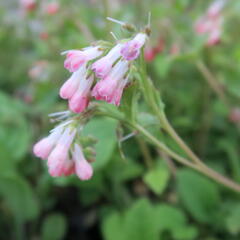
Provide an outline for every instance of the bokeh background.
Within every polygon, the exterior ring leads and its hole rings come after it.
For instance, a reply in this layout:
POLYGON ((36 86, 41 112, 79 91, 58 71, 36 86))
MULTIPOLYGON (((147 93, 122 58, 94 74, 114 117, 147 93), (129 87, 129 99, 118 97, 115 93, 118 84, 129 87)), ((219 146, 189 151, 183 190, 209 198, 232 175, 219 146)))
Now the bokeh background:
MULTIPOLYGON (((204 14, 211 1, 193 0, 68 0, 57 1, 38 0, 27 5, 18 0, 0 0, 0 210, 0 240, 58 240, 62 239, 73 240, 101 240, 240 240, 240 195, 224 187, 195 172, 178 165, 171 159, 148 144, 138 135, 125 141, 119 147, 118 143, 120 124, 110 119, 93 118, 84 130, 98 138, 94 178, 87 182, 82 182, 76 177, 54 178, 50 177, 43 161, 34 157, 32 153, 32 145, 54 126, 49 122, 47 114, 67 109, 66 101, 61 100, 58 95, 59 88, 69 75, 63 67, 63 57, 59 53, 65 50, 81 48, 98 39, 113 40, 109 32, 113 31, 118 38, 127 37, 126 33, 116 24, 106 21, 106 16, 133 23, 140 27, 146 24, 149 10, 152 15, 151 25, 152 35, 147 44, 145 53, 149 74, 162 95, 170 121, 190 146, 208 165, 240 183, 240 150, 239 146, 240 104, 240 45, 239 18, 240 1, 229 0, 221 14, 224 20, 221 37, 217 44, 206 46, 206 38, 195 33, 194 22, 204 14)), ((154 132, 155 119, 145 111, 138 114, 142 122, 151 123, 154 132)), ((167 137, 165 141, 178 152, 177 146, 167 137)))

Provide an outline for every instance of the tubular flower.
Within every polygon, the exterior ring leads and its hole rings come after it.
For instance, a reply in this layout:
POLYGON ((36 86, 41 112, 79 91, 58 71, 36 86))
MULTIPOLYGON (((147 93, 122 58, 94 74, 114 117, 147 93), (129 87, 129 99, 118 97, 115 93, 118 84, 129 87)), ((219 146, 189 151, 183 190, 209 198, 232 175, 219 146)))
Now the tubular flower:
POLYGON ((125 77, 126 74, 128 70, 128 62, 124 60, 120 60, 113 68, 109 74, 104 78, 99 81, 95 86, 92 92, 92 96, 93 96, 98 100, 103 100, 109 103, 119 106, 123 90, 127 83, 127 77, 125 77))
POLYGON ((62 86, 60 89, 60 93, 61 98, 66 99, 71 99, 74 94, 77 90, 79 86, 81 79, 84 78, 85 75, 87 70, 84 64, 82 67, 81 67, 75 72, 72 75, 62 86))
POLYGON ((31 12, 29 11, 33 11, 36 7, 36 0, 20 0, 21 7, 25 10, 31 12))
POLYGON ((66 54, 66 59, 63 66, 71 72, 75 72, 83 65, 89 61, 98 57, 102 54, 102 52, 99 48, 99 46, 95 46, 97 47, 89 47, 82 50, 71 50, 63 52, 62 54, 66 54))
POLYGON ((97 78, 104 78, 110 71, 114 63, 121 55, 120 56, 120 52, 122 45, 123 44, 117 44, 116 46, 112 48, 110 52, 105 56, 98 60, 92 65, 92 69, 95 73, 97 78))
POLYGON ((36 156, 41 158, 47 160, 47 164, 50 175, 54 177, 67 176, 72 174, 76 174, 81 180, 87 180, 91 178, 93 174, 93 170, 91 166, 84 157, 82 149, 79 144, 75 143, 77 136, 77 129, 71 125, 72 121, 68 121, 53 129, 48 137, 44 138, 34 145, 33 151, 36 156))
POLYGON ((125 59, 129 61, 134 60, 138 57, 140 53, 140 49, 142 48, 146 41, 147 37, 148 36, 144 33, 138 33, 133 39, 129 41, 124 44, 121 50, 121 54, 123 57, 125 59))
POLYGON ((75 166, 75 172, 78 177, 82 180, 87 180, 91 178, 93 174, 93 170, 92 167, 85 158, 83 154, 83 152, 79 144, 75 144, 74 146, 74 150, 72 152, 73 159, 75 166))
POLYGON ((58 12, 60 7, 58 2, 53 2, 49 3, 46 7, 46 13, 50 15, 54 15, 58 12))
POLYGON ((94 78, 93 77, 93 76, 88 77, 90 78, 83 77, 80 81, 78 89, 76 91, 69 101, 69 107, 73 112, 78 113, 79 113, 85 110, 87 107, 89 103, 90 95, 90 89, 93 83, 94 78))
POLYGON ((199 18, 196 22, 194 27, 197 34, 201 35, 205 34, 208 38, 206 43, 209 47, 210 46, 217 44, 220 40, 222 31, 223 19, 221 12, 224 6, 225 2, 224 0, 216 0, 208 9, 206 14, 199 18))

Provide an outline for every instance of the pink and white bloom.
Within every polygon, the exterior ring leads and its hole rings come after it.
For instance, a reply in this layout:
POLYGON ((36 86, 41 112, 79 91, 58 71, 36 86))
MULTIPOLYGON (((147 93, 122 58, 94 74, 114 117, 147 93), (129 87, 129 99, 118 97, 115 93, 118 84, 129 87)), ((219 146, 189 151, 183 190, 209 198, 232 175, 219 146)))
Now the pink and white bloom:
POLYGON ((58 2, 53 2, 49 3, 46 7, 46 13, 50 15, 54 15, 58 12, 60 7, 58 2))
POLYGON ((75 172, 78 177, 82 180, 88 180, 92 177, 93 173, 93 169, 89 162, 85 159, 83 152, 79 144, 75 144, 74 146, 74 150, 72 152, 73 160, 75 164, 75 172))
POLYGON ((124 60, 120 60, 113 68, 109 74, 106 77, 102 79, 97 83, 92 91, 92 96, 93 96, 98 100, 103 100, 109 103, 119 106, 121 99, 124 87, 125 87, 128 81, 126 76, 125 78, 125 76, 128 70, 128 62, 124 60))
POLYGON ((92 65, 92 69, 95 73, 98 78, 104 78, 110 71, 115 61, 121 56, 120 52, 122 45, 123 44, 117 44, 116 46, 112 48, 110 52, 105 56, 98 60, 92 65))
POLYGON ((50 153, 54 147, 57 141, 61 135, 63 129, 61 128, 57 128, 52 131, 52 132, 49 136, 42 139, 34 145, 33 150, 34 154, 38 157, 43 159, 47 159, 50 153))
POLYGON ((89 103, 90 95, 90 90, 92 86, 94 79, 93 75, 92 75, 88 78, 86 78, 86 76, 80 79, 78 88, 72 97, 70 98, 69 103, 69 107, 72 111, 76 113, 80 113, 86 109, 89 103))
POLYGON ((36 7, 36 0, 20 0, 20 3, 23 9, 27 11, 33 11, 36 7))
POLYGON ((225 2, 224 0, 217 0, 210 6, 206 14, 198 19, 195 24, 194 27, 197 34, 201 35, 205 34, 208 38, 206 44, 209 46, 215 45, 215 44, 219 43, 221 37, 223 21, 223 17, 221 15, 221 11, 224 6, 225 2))
POLYGON ((70 50, 62 53, 62 54, 66 54, 66 59, 63 66, 71 72, 75 72, 83 65, 89 61, 94 59, 98 57, 102 54, 102 50, 100 50, 99 46, 95 46, 97 47, 89 47, 82 50, 70 50))
POLYGON ((48 157, 48 166, 52 173, 55 174, 59 173, 61 169, 64 169, 64 172, 67 172, 68 167, 70 166, 68 162, 68 153, 71 145, 73 141, 76 134, 76 129, 70 128, 72 127, 67 126, 64 131, 63 133, 57 142, 56 145, 48 157))
POLYGON ((124 59, 129 61, 134 60, 138 57, 140 53, 140 49, 142 48, 145 43, 147 39, 147 35, 144 33, 138 33, 133 39, 129 41, 124 44, 121 50, 121 54, 124 58, 124 59))
POLYGON ((61 97, 61 98, 66 99, 70 99, 76 92, 79 87, 79 85, 81 81, 85 76, 87 70, 85 65, 84 65, 81 67, 75 72, 72 75, 62 86, 59 93, 61 97))
POLYGON ((212 46, 218 44, 220 40, 221 34, 221 30, 219 29, 215 29, 217 30, 212 31, 209 35, 207 42, 208 47, 209 46, 212 46))
POLYGON ((217 0, 213 2, 208 9, 207 13, 208 17, 213 18, 219 17, 224 6, 226 2, 225 0, 217 0))

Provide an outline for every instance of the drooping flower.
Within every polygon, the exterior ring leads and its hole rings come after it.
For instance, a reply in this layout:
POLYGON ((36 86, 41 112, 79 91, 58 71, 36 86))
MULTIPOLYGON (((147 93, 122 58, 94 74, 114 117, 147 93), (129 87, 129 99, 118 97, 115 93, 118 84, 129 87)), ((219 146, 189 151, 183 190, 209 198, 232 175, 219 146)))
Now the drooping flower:
POLYGON ((98 57, 102 54, 102 50, 100 50, 99 46, 95 46, 97 47, 89 47, 82 50, 71 50, 63 52, 62 54, 66 54, 66 59, 63 66, 71 72, 75 72, 76 71, 83 65, 89 61, 98 57))
POLYGON ((62 132, 62 128, 57 128, 56 130, 55 128, 49 136, 42 139, 34 145, 33 150, 34 154, 38 157, 43 159, 47 159, 47 158, 55 145, 60 136, 61 136, 62 132))
MULTIPOLYGON (((40 141, 34 146, 33 151, 36 156, 48 161, 47 162, 48 170, 50 175, 54 177, 63 176, 67 176, 72 174, 76 174, 81 180, 87 180, 91 178, 93 174, 93 170, 90 164, 85 158, 81 147, 79 143, 75 143, 77 135, 77 129, 71 124, 73 120, 69 120, 64 122, 52 130, 49 136, 44 138, 40 141)), ((54 116, 57 116, 59 120, 59 116, 65 116, 69 114, 68 112, 62 112, 60 113, 54 113, 54 116)))
POLYGON ((213 18, 219 17, 224 6, 226 2, 225 0, 215 0, 210 6, 208 9, 207 13, 208 17, 213 18))
POLYGON ((128 70, 128 62, 124 60, 120 60, 113 68, 109 74, 104 78, 99 81, 95 86, 92 92, 92 96, 93 96, 98 100, 103 100, 109 103, 119 106, 121 99, 123 90, 127 83, 127 77, 125 76, 128 70))
POLYGON ((80 79, 79 87, 78 88, 72 97, 70 98, 69 103, 69 107, 72 111, 76 113, 80 113, 86 109, 89 103, 90 95, 90 90, 92 86, 94 78, 92 75, 90 77, 86 78, 86 76, 80 79))
POLYGON ((93 171, 92 167, 89 162, 85 159, 83 152, 79 144, 75 144, 74 146, 74 150, 72 151, 72 155, 75 166, 75 172, 78 177, 82 180, 88 180, 92 177, 93 173, 93 171))
POLYGON ((77 90, 79 86, 81 79, 83 79, 85 75, 87 70, 85 65, 83 65, 75 72, 72 75, 62 86, 59 93, 62 99, 68 99, 72 98, 72 97, 77 90))
POLYGON ((76 134, 76 129, 75 129, 68 126, 64 129, 64 131, 58 140, 55 147, 54 148, 51 152, 48 157, 48 165, 49 169, 57 169, 57 167, 63 168, 68 158, 68 153, 71 145, 73 141, 76 134))
POLYGON ((58 12, 60 7, 58 2, 53 2, 49 3, 46 7, 46 13, 50 15, 54 15, 58 12))
POLYGON ((105 56, 98 60, 92 65, 92 69, 95 73, 98 78, 104 78, 110 71, 112 67, 115 62, 121 55, 120 56, 120 52, 122 45, 123 44, 117 44, 116 46, 112 48, 110 52, 105 56))
POLYGON ((133 39, 129 41, 124 44, 121 50, 121 55, 122 55, 124 59, 129 61, 134 60, 138 57, 140 53, 140 49, 142 48, 146 41, 147 37, 148 36, 144 33, 138 33, 133 39))
POLYGON ((25 10, 31 12, 29 11, 33 11, 36 7, 36 0, 20 0, 21 7, 25 10))
POLYGON ((216 0, 208 9, 206 14, 200 17, 196 22, 194 26, 195 32, 199 35, 205 35, 208 37, 206 43, 209 46, 215 45, 215 44, 219 43, 221 37, 223 21, 223 17, 221 13, 225 3, 225 0, 216 0))

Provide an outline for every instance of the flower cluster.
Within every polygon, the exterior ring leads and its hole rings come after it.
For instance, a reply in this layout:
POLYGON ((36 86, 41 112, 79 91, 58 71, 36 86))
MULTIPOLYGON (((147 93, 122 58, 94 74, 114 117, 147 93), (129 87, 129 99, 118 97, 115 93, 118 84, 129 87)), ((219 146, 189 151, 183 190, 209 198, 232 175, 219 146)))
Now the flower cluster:
POLYGON ((135 60, 139 55, 141 49, 145 43, 147 36, 145 33, 138 33, 132 40, 119 42, 115 46, 110 49, 100 45, 92 46, 79 50, 70 50, 63 53, 66 54, 66 59, 63 66, 72 73, 71 77, 64 83, 60 90, 60 96, 64 99, 68 99, 70 111, 71 110, 76 113, 81 113, 87 108, 90 98, 94 96, 96 100, 103 100, 112 104, 119 105, 122 97, 123 90, 128 82, 129 74, 128 74, 131 61, 135 60), (93 86, 97 79, 99 79, 95 85, 93 86))
MULTIPOLYGON (((50 135, 44 138, 34 145, 33 151, 36 156, 47 161, 49 172, 51 176, 67 176, 75 173, 81 180, 87 180, 91 178, 93 173, 93 168, 83 155, 88 155, 87 159, 91 160, 94 153, 91 147, 84 145, 79 134, 86 120, 88 114, 91 110, 87 109, 91 97, 95 97, 96 100, 103 100, 107 102, 119 106, 123 91, 129 80, 130 70, 131 65, 135 59, 139 56, 141 50, 148 36, 144 33, 139 33, 132 39, 119 41, 113 46, 105 42, 100 42, 89 47, 78 50, 69 50, 62 53, 67 56, 64 62, 64 66, 68 71, 72 73, 71 77, 64 83, 60 89, 60 97, 68 100, 69 107, 72 112, 68 111, 50 115, 57 118, 56 121, 61 121, 62 123, 50 131, 50 135), (83 113, 79 115, 73 113, 83 113), (81 123, 80 119, 85 120, 81 123)), ((88 146, 93 143, 88 141, 88 146)), ((84 138, 86 143, 86 136, 84 138)))
POLYGON ((61 176, 67 176, 75 174, 82 180, 87 180, 91 178, 93 173, 93 169, 89 162, 85 158, 83 152, 84 151, 78 136, 81 129, 76 130, 75 124, 73 120, 69 120, 64 122, 52 130, 50 132, 49 136, 42 139, 34 145, 33 151, 36 156, 44 160, 47 160, 47 164, 49 171, 50 175, 54 177, 61 176))
POLYGON ((208 36, 207 43, 208 47, 216 44, 219 43, 222 31, 223 19, 221 12, 225 4, 225 0, 216 0, 216 1, 212 3, 208 9, 205 15, 204 15, 197 20, 195 24, 195 30, 199 35, 203 35, 203 34, 208 36))

